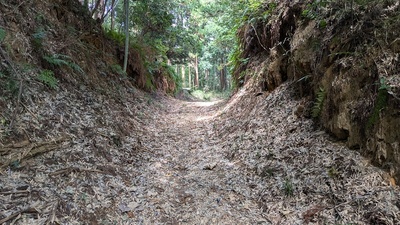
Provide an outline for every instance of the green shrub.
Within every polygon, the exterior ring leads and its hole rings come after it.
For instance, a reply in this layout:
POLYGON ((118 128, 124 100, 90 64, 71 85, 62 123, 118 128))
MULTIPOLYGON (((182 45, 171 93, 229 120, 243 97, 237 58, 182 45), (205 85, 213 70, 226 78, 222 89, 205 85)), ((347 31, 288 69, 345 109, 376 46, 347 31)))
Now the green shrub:
POLYGON ((312 117, 316 118, 317 117, 319 116, 322 110, 323 105, 326 95, 326 91, 321 87, 318 92, 317 95, 316 100, 312 109, 312 117))
POLYGON ((43 47, 43 41, 46 37, 47 35, 45 31, 44 32, 43 28, 38 28, 40 29, 37 29, 35 33, 32 35, 33 39, 33 44, 36 49, 42 49, 43 47))
POLYGON ((82 74, 84 74, 84 72, 80 66, 71 61, 71 59, 69 56, 60 54, 53 54, 55 55, 47 56, 43 56, 43 59, 47 61, 49 64, 60 67, 63 66, 67 66, 78 72, 82 74))
POLYGON ((6 90, 12 94, 12 95, 16 95, 18 93, 18 89, 19 89, 18 83, 15 79, 9 78, 8 80, 7 78, 6 85, 6 90))
POLYGON ((294 192, 294 189, 292 181, 288 178, 286 178, 284 183, 283 186, 283 191, 286 196, 293 196, 294 192))
POLYGON ((112 72, 122 76, 127 76, 126 72, 123 69, 119 64, 114 64, 110 66, 110 68, 112 72))
POLYGON ((58 80, 54 77, 54 75, 53 71, 49 70, 44 70, 38 75, 37 79, 43 83, 44 84, 53 89, 56 89, 57 87, 58 80))
POLYGON ((106 29, 105 31, 105 35, 109 38, 115 41, 121 45, 123 45, 125 40, 125 36, 124 33, 121 33, 117 31, 109 29, 106 29))
POLYGON ((151 91, 155 89, 155 87, 153 83, 153 76, 150 74, 146 74, 146 79, 145 88, 146 90, 150 90, 151 91))
POLYGON ((374 126, 379 119, 379 115, 382 110, 387 106, 388 97, 389 97, 388 91, 390 87, 386 84, 386 82, 385 78, 381 78, 380 81, 380 87, 379 87, 377 96, 374 108, 371 115, 368 120, 367 125, 367 129, 369 129, 374 126))

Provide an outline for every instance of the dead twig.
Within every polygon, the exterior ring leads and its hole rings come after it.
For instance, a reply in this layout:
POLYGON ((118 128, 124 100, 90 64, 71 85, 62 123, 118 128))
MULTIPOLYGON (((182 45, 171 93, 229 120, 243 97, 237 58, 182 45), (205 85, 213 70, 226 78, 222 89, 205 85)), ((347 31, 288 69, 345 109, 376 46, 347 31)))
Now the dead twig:
POLYGON ((19 7, 23 5, 26 1, 24 1, 22 2, 10 12, 3 15, 3 16, 7 16, 11 14, 15 14, 16 11, 18 11, 19 7))
POLYGON ((61 224, 58 222, 58 218, 56 216, 56 210, 58 206, 59 202, 58 204, 58 201, 54 203, 52 207, 52 211, 51 209, 52 212, 46 223, 47 225, 52 224, 61 224))
POLYGON ((39 119, 26 105, 21 102, 19 103, 34 117, 38 122, 39 120, 39 119))
POLYGON ((28 193, 31 191, 29 190, 19 190, 15 191, 10 191, 4 192, 0 192, 1 195, 6 195, 21 194, 28 193))
POLYGON ((252 23, 251 25, 256 35, 258 41, 260 45, 264 50, 269 51, 266 47, 262 44, 257 32, 257 31, 253 25, 252 23))
POLYGON ((21 214, 28 213, 28 214, 39 213, 35 208, 30 206, 30 207, 27 208, 19 211, 19 212, 14 213, 7 217, 0 220, 0 224, 3 224, 10 220, 11 220, 21 215, 21 214))
POLYGON ((58 148, 60 144, 64 142, 69 140, 69 138, 64 136, 62 136, 55 140, 40 143, 29 144, 22 142, 21 147, 19 148, 15 146, 15 143, 11 146, 5 147, 0 148, 0 151, 1 155, 5 155, 9 153, 9 152, 13 152, 9 155, 8 159, 4 159, 2 162, 0 159, 0 168, 3 168, 15 161, 20 161, 28 159, 40 154, 42 154, 53 150, 58 148))
POLYGON ((70 168, 65 168, 51 173, 48 175, 53 176, 64 174, 68 174, 74 172, 92 172, 99 173, 103 173, 105 172, 100 170, 94 169, 88 169, 76 167, 68 167, 70 168))

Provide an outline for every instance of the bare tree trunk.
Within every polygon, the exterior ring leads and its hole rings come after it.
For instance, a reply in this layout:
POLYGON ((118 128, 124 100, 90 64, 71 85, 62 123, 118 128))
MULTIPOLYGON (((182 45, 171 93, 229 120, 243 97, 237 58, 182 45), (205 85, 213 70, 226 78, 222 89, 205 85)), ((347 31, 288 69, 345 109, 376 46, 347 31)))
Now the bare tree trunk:
POLYGON ((125 46, 124 63, 123 71, 126 72, 127 70, 128 55, 129 51, 129 0, 124 0, 125 12, 125 46))
POLYGON ((221 62, 220 77, 220 89, 221 91, 225 91, 226 89, 226 74, 225 65, 224 58, 221 58, 221 62))
POLYGON ((181 68, 182 82, 182 87, 185 87, 185 65, 182 64, 181 68))
POLYGON ((207 69, 205 71, 205 77, 204 81, 205 85, 209 86, 209 82, 208 82, 210 71, 211 70, 207 69))
POLYGON ((111 31, 114 31, 115 21, 115 17, 114 19, 115 15, 115 0, 112 0, 112 4, 111 15, 111 23, 110 27, 111 31))
POLYGON ((101 22, 103 23, 105 19, 106 18, 107 18, 109 14, 111 14, 110 17, 111 23, 111 27, 110 25, 111 30, 114 30, 115 24, 115 9, 119 1, 120 0, 111 0, 111 4, 108 10, 107 8, 107 4, 109 0, 105 0, 104 6, 103 8, 103 12, 101 18, 101 22))
POLYGON ((104 1, 101 6, 99 11, 101 11, 101 16, 97 18, 101 19, 100 20, 102 24, 109 13, 111 9, 112 11, 112 7, 110 10, 107 10, 107 8, 108 0, 104 0, 104 1))
POLYGON ((198 57, 196 53, 195 58, 195 67, 194 65, 195 69, 195 76, 194 85, 197 89, 199 86, 199 78, 198 63, 198 57))
POLYGON ((192 83, 191 74, 191 67, 189 62, 188 69, 188 79, 189 79, 188 83, 188 87, 191 88, 192 83))
POLYGON ((97 19, 98 17, 98 9, 101 3, 101 0, 97 0, 92 11, 91 10, 91 14, 92 18, 94 15, 97 19))

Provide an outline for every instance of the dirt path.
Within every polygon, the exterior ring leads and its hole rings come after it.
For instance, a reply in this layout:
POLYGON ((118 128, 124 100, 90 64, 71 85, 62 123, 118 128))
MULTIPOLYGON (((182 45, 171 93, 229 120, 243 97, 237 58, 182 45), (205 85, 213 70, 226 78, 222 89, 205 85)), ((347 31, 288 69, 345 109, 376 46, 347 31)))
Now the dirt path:
MULTIPOLYGON (((251 189, 247 186, 249 178, 246 173, 241 172, 239 167, 226 158, 218 142, 218 138, 213 132, 213 119, 222 102, 190 102, 184 103, 174 100, 168 107, 168 112, 155 125, 155 135, 157 146, 152 147, 163 149, 162 153, 157 158, 153 158, 149 161, 147 174, 143 174, 147 179, 146 186, 141 187, 148 190, 146 198, 148 208, 139 214, 145 224, 150 224, 159 222, 173 224, 185 223, 190 224, 254 224, 267 221, 261 216, 262 212, 258 205, 256 199, 252 199, 249 193, 251 189), (243 187, 234 187, 239 184, 243 187)), ((137 193, 147 192, 144 190, 137 193)))
POLYGON ((369 160, 333 140, 326 134, 317 128, 311 120, 294 113, 303 100, 294 100, 288 83, 269 95, 255 96, 243 90, 228 102, 186 102, 163 97, 150 96, 140 92, 133 92, 135 97, 113 100, 88 92, 62 91, 55 96, 39 94, 38 99, 43 99, 42 103, 33 105, 16 123, 30 135, 28 147, 20 147, 22 155, 43 143, 54 143, 55 138, 66 134, 68 139, 47 152, 13 164, 0 172, 0 224, 236 224, 400 224, 400 189, 391 185, 391 175, 370 165, 369 160), (40 117, 31 114, 35 111, 40 117), (50 137, 44 140, 40 136, 50 137))

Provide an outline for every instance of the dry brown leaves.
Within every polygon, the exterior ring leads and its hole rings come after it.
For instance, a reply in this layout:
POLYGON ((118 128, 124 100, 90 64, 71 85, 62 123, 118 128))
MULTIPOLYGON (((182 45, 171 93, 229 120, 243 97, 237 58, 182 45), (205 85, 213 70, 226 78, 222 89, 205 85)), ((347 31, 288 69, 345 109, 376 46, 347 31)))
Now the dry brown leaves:
POLYGON ((123 90, 120 98, 110 98, 85 89, 71 89, 52 95, 45 93, 37 95, 35 104, 26 105, 30 109, 18 117, 15 125, 26 132, 29 143, 44 143, 66 134, 68 138, 59 148, 37 154, 32 158, 22 159, 20 164, 8 166, 0 175, 0 222, 7 224, 352 224, 399 224, 399 190, 385 180, 385 172, 370 165, 365 158, 330 139, 328 135, 314 128, 311 121, 298 117, 293 113, 300 102, 291 99, 289 85, 284 85, 272 94, 255 96, 244 89, 228 102, 184 102, 157 95, 153 97, 136 90, 123 90))

